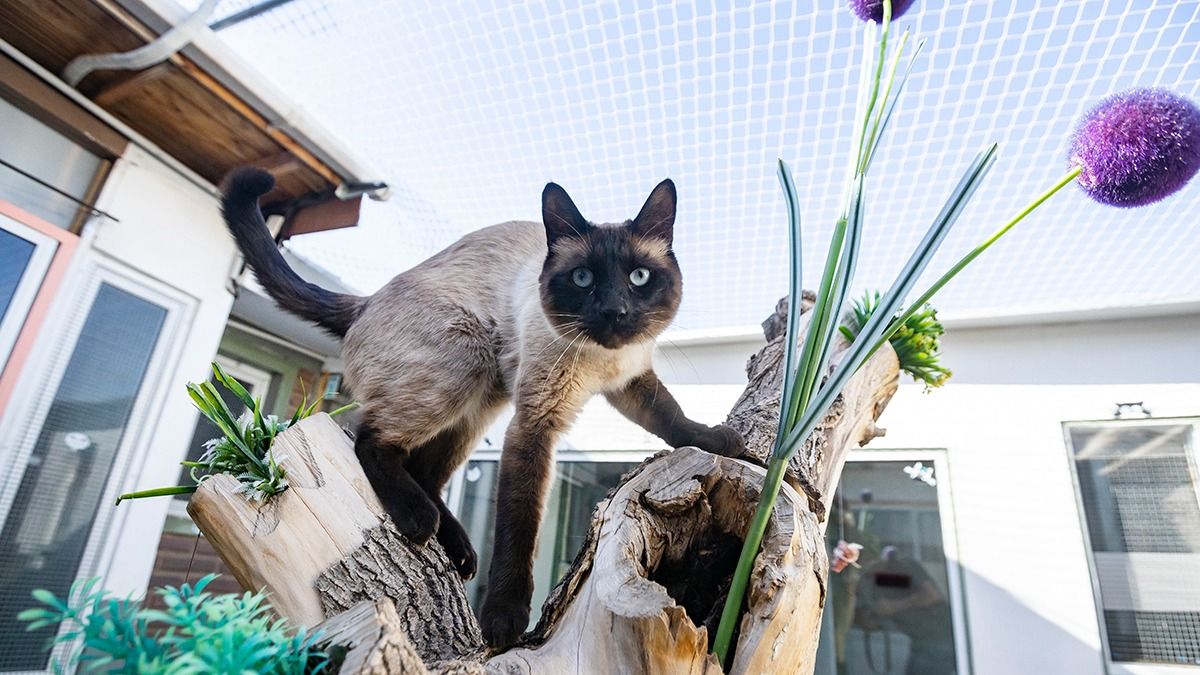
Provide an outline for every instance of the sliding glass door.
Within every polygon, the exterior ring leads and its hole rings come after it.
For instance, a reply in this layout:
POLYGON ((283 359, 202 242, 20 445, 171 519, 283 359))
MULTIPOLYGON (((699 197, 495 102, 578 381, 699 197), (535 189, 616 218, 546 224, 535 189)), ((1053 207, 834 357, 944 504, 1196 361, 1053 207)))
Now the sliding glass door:
POLYGON ((108 269, 98 268, 83 285, 76 311, 68 312, 63 321, 65 332, 42 361, 21 382, 29 388, 5 417, 0 460, 8 468, 0 482, 0 672, 44 669, 48 658, 43 648, 57 627, 27 633, 14 617, 32 604, 31 591, 42 587, 62 597, 76 578, 97 573, 97 551, 113 512, 114 476, 122 476, 138 440, 146 438, 148 402, 159 388, 171 341, 170 334, 182 308, 176 298, 108 269))

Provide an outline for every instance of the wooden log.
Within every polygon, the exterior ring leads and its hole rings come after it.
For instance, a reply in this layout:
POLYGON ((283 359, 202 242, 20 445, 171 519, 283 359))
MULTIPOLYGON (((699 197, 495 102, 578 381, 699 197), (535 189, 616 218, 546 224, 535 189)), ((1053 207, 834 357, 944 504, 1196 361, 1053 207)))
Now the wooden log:
MULTIPOLYGON (((244 587, 271 590, 282 614, 306 623, 341 611, 329 625, 360 625, 349 642, 367 651, 342 672, 400 673, 722 673, 708 650, 746 528, 754 512, 765 472, 754 463, 710 455, 693 447, 662 452, 630 473, 597 507, 584 546, 565 577, 550 594, 537 627, 513 650, 485 658, 478 628, 456 573, 435 541, 427 547, 414 547, 391 527, 355 460, 350 439, 325 416, 316 416, 291 429, 276 440, 292 486, 266 506, 252 506, 237 492, 234 479, 207 481, 188 508, 244 587), (394 598, 395 608, 373 601, 394 598), (418 654, 423 672, 409 656, 418 654)), ((731 673, 812 673, 828 576, 824 514, 849 449, 882 433, 873 424, 897 388, 898 366, 894 352, 885 347, 855 375, 789 470, 789 484, 781 491, 752 574, 744 615, 736 636, 731 673)), ((786 324, 786 302, 764 323, 769 343, 750 360, 748 387, 727 420, 746 437, 749 455, 759 461, 770 452, 779 402, 783 345, 778 327, 786 324)))
POLYGON ((424 675, 429 672, 404 630, 394 604, 390 599, 384 598, 373 602, 363 601, 317 626, 324 639, 344 651, 339 672, 348 675, 424 675))
MULTIPOLYGON (((715 673, 723 671, 707 653, 707 640, 715 628, 746 528, 756 507, 765 471, 755 464, 710 455, 692 447, 656 455, 628 477, 596 510, 589 535, 575 563, 548 599, 539 625, 523 646, 487 661, 488 673, 715 673)), ((828 574, 824 517, 848 450, 882 434, 873 424, 898 387, 898 361, 890 347, 881 350, 856 373, 790 469, 789 482, 779 495, 754 568, 729 673, 813 673, 828 574)), ((726 421, 745 435, 749 453, 757 462, 766 460, 774 442, 783 370, 782 327, 786 325, 787 302, 781 301, 764 326, 769 342, 748 364, 750 382, 726 421)), ((832 361, 838 363, 847 345, 842 344, 832 361)))
POLYGON ((245 590, 268 590, 275 611, 297 623, 311 626, 364 600, 392 599, 407 637, 427 662, 448 660, 477 652, 483 647, 479 630, 469 610, 463 585, 437 541, 423 547, 413 546, 393 527, 357 462, 349 436, 326 414, 318 414, 304 420, 276 438, 274 452, 286 472, 289 488, 264 503, 252 503, 241 493, 239 483, 227 474, 205 480, 189 502, 188 512, 245 590))

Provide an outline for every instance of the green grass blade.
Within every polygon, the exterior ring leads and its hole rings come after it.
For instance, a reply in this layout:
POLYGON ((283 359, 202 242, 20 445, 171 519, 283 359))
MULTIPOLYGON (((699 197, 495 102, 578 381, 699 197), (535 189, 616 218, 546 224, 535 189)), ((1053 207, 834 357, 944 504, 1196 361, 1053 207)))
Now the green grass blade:
POLYGON ((261 470, 266 468, 247 442, 228 408, 220 397, 214 386, 208 382, 199 384, 199 388, 207 405, 214 412, 209 417, 246 458, 252 464, 261 470))
POLYGON ((865 174, 870 165, 874 149, 878 147, 878 142, 884 131, 883 121, 890 107, 889 103, 897 69, 905 47, 909 38, 907 30, 902 36, 894 55, 883 92, 878 105, 870 131, 865 140, 861 168, 861 173, 865 174))
MULTIPOLYGON (((833 352, 833 346, 839 333, 836 328, 840 321, 845 303, 856 270, 861 240, 862 224, 864 216, 864 178, 861 174, 856 180, 850 210, 846 241, 838 269, 838 274, 833 292, 833 303, 826 317, 826 324, 821 331, 824 337, 815 368, 813 387, 818 387, 833 352)), ((811 399, 811 390, 804 403, 811 399)))

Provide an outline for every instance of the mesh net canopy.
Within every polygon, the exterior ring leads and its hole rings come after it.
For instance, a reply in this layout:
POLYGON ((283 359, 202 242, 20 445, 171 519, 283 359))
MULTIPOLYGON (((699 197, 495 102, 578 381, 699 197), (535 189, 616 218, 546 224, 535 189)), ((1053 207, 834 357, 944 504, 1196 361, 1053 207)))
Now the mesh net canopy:
MULTIPOLYGON (((680 189, 675 245, 687 283, 677 329, 712 330, 755 325, 787 289, 787 232, 784 202, 775 177, 775 159, 787 159, 795 172, 805 223, 805 283, 814 287, 837 209, 848 154, 863 26, 840 1, 670 3, 296 0, 218 33, 229 45, 351 147, 375 163, 395 190, 389 203, 367 205, 360 228, 297 237, 289 246, 366 293, 468 231, 503 220, 539 218, 539 192, 548 179, 561 183, 591 221, 616 221, 632 217, 655 183, 669 175, 680 189)), ((1038 0, 975 2, 920 0, 896 25, 927 39, 868 182, 866 230, 856 287, 886 289, 977 151, 992 141, 1000 143, 999 161, 926 274, 925 284, 1065 172, 1068 137, 1077 117, 1104 96, 1134 86, 1163 86, 1196 100, 1200 93, 1200 3, 1151 0, 1130 3, 1038 0)), ((1133 211, 1100 206, 1073 187, 1049 202, 937 296, 941 317, 960 319, 1199 301, 1200 184, 1195 182, 1167 201, 1133 211)), ((216 11, 219 18, 254 4, 256 0, 226 0, 216 11)))

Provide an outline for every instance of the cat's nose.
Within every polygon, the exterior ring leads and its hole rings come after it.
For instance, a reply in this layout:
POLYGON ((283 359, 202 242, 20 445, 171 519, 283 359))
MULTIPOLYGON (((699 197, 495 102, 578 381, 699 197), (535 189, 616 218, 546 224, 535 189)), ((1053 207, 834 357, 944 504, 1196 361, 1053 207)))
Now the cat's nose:
POLYGON ((628 315, 628 308, 623 304, 603 308, 601 311, 602 316, 608 321, 612 323, 619 323, 624 321, 628 315))

